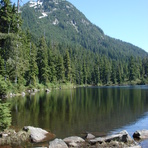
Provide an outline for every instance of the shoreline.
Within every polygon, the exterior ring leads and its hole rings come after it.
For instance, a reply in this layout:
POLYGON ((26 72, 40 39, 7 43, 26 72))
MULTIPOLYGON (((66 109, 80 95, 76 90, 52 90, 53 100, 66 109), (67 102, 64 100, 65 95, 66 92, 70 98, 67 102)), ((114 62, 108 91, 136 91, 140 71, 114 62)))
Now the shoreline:
POLYGON ((90 133, 86 133, 84 137, 73 136, 69 137, 65 137, 64 139, 60 139, 50 132, 37 127, 27 126, 26 125, 23 129, 17 132, 16 131, 12 129, 8 129, 3 132, 0 132, 0 147, 7 146, 18 147, 20 148, 24 146, 35 146, 39 147, 43 146, 45 148, 49 147, 50 148, 55 148, 61 144, 61 148, 67 148, 72 147, 83 148, 87 147, 92 148, 99 147, 103 148, 110 147, 110 148, 117 147, 128 147, 128 148, 132 147, 137 148, 141 148, 140 143, 140 142, 144 141, 148 141, 148 130, 135 131, 133 134, 133 137, 130 136, 127 131, 124 130, 118 133, 101 137, 97 137, 90 133))
POLYGON ((106 87, 123 87, 138 86, 148 86, 148 84, 140 85, 142 84, 122 84, 118 85, 120 84, 116 85, 117 84, 113 85, 90 85, 86 84, 84 85, 83 83, 83 85, 67 84, 62 85, 58 84, 59 85, 55 85, 51 87, 46 87, 39 89, 34 87, 30 89, 27 86, 26 89, 24 91, 15 93, 10 92, 0 98, 1 99, 14 98, 12 97, 25 96, 26 94, 29 95, 33 95, 38 92, 43 91, 47 92, 48 93, 52 91, 53 90, 57 90, 72 89, 82 87, 90 88, 97 87, 101 88, 106 87))

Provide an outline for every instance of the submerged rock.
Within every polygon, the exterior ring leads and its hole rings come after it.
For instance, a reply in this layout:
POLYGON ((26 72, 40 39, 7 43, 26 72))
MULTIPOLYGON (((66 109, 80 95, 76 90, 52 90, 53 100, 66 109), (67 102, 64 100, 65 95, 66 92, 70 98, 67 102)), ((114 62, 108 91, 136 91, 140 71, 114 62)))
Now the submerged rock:
POLYGON ((56 139, 50 142, 49 143, 49 148, 68 148, 68 147, 65 142, 61 139, 57 139, 56 137, 56 139))
POLYGON ((134 139, 135 138, 142 139, 148 139, 148 130, 139 130, 137 131, 133 134, 134 139))
POLYGON ((53 139, 55 136, 54 134, 47 132, 47 131, 40 128, 36 128, 31 126, 26 126, 23 128, 25 131, 29 131, 30 135, 31 141, 37 143, 49 140, 53 139))

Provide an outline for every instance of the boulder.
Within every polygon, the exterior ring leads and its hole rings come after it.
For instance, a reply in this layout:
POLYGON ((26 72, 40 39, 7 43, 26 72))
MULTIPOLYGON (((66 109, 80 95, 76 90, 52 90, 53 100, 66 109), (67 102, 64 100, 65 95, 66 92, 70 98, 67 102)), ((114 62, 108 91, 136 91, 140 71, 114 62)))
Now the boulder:
POLYGON ((49 148, 68 148, 68 147, 65 142, 61 139, 57 139, 56 137, 56 139, 50 142, 49 143, 49 148))
POLYGON ((94 139, 96 137, 90 133, 87 133, 86 137, 84 138, 89 139, 94 139))
POLYGON ((90 143, 93 144, 97 143, 98 141, 100 143, 113 141, 126 142, 134 142, 130 136, 129 135, 127 131, 121 131, 120 133, 108 136, 104 137, 101 137, 90 140, 90 143))
POLYGON ((23 128, 25 131, 29 131, 30 135, 31 141, 37 143, 49 140, 53 139, 55 136, 54 134, 47 132, 47 131, 40 128, 36 128, 31 126, 26 126, 23 128))
POLYGON ((69 146, 74 147, 78 147, 80 144, 85 142, 85 140, 80 137, 76 136, 70 136, 72 137, 68 137, 64 139, 63 139, 65 143, 69 146))
POLYGON ((139 130, 135 132, 134 132, 133 136, 134 138, 143 139, 148 139, 148 130, 139 130))

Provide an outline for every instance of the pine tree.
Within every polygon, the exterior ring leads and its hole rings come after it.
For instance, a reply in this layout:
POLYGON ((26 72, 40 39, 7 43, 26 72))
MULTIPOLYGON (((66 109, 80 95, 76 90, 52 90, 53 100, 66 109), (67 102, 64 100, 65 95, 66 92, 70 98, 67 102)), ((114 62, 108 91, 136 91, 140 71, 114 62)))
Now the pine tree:
POLYGON ((113 61, 112 64, 111 77, 111 81, 114 83, 112 84, 116 84, 116 61, 113 61))
POLYGON ((14 3, 13 7, 10 1, 11 0, 1 0, 0 3, 0 21, 1 23, 0 28, 0 32, 5 33, 17 33, 19 29, 19 26, 21 26, 21 23, 22 21, 19 14, 18 14, 14 3))
POLYGON ((108 59, 104 59, 103 73, 103 80, 102 80, 104 84, 107 84, 109 80, 109 64, 107 60, 108 59))
POLYGON ((11 21, 12 7, 10 0, 1 0, 0 3, 0 24, 1 22, 0 28, 0 32, 4 33, 8 33, 9 32, 10 24, 11 26, 11 21))
POLYGON ((136 79, 136 68, 135 64, 134 59, 131 55, 129 62, 129 80, 131 81, 136 79))
POLYGON ((36 85, 37 75, 38 77, 38 72, 37 59, 36 60, 37 55, 37 51, 36 46, 32 43, 30 41, 30 50, 29 65, 29 69, 28 74, 29 80, 29 84, 36 85))
POLYGON ((83 84, 87 84, 87 69, 85 61, 83 61, 83 84))
MULTIPOLYGON (((20 83, 20 85, 24 83, 25 85, 24 75, 25 73, 28 69, 28 61, 29 60, 25 59, 26 50, 25 52, 22 42, 23 38, 23 36, 15 35, 13 34, 9 36, 11 37, 7 39, 9 40, 6 40, 5 45, 6 50, 5 48, 5 50, 7 54, 7 72, 9 76, 9 78, 14 82, 15 80, 15 83, 20 83)), ((22 35, 21 31, 20 34, 21 35, 22 35)))
POLYGON ((57 77, 57 80, 60 82, 64 81, 64 65, 62 56, 58 56, 58 60, 56 68, 57 75, 56 73, 57 77))
POLYGON ((48 71, 49 73, 48 61, 47 46, 46 42, 44 37, 42 37, 39 42, 39 44, 37 54, 37 61, 39 72, 38 78, 39 78, 40 83, 46 84, 48 81, 49 76, 48 71))
POLYGON ((121 84, 122 80, 121 73, 121 68, 119 64, 117 67, 117 71, 116 75, 118 84, 121 84))
POLYGON ((64 61, 65 73, 65 77, 67 81, 71 81, 71 68, 70 61, 69 52, 67 51, 64 57, 64 61))
POLYGON ((95 64, 93 72, 92 77, 94 84, 96 84, 96 86, 99 82, 99 76, 100 78, 99 71, 99 64, 97 60, 95 63, 95 64))
POLYGON ((56 71, 56 63, 57 65, 56 57, 52 52, 48 50, 48 63, 49 69, 48 74, 49 72, 49 78, 50 82, 56 82, 57 78, 56 71))

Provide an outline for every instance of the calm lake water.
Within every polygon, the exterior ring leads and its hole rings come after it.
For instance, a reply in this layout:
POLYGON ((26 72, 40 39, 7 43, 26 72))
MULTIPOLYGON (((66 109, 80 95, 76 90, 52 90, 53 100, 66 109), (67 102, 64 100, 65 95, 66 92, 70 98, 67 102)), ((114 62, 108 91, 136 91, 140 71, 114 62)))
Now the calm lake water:
POLYGON ((12 118, 12 125, 16 128, 21 128, 24 126, 29 125, 49 130, 53 133, 59 138, 63 138, 69 136, 76 135, 80 136, 87 131, 99 136, 101 136, 117 132, 126 129, 131 136, 135 130, 148 129, 148 86, 130 86, 126 87, 95 87, 79 88, 67 90, 55 90, 48 94, 41 92, 31 96, 21 97, 10 99, 7 101, 11 102, 12 118))

